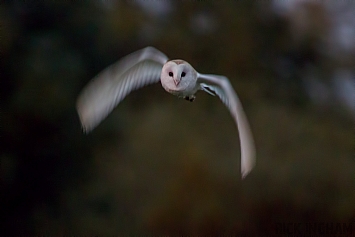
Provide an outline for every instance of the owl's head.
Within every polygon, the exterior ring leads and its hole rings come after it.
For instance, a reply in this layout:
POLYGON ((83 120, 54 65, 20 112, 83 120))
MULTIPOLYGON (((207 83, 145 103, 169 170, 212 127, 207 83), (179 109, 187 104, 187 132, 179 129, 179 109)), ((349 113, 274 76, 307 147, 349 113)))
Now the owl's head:
POLYGON ((191 65, 185 61, 181 60, 171 60, 164 64, 161 74, 161 81, 164 87, 170 90, 178 91, 185 90, 191 83, 195 84, 197 73, 191 65))

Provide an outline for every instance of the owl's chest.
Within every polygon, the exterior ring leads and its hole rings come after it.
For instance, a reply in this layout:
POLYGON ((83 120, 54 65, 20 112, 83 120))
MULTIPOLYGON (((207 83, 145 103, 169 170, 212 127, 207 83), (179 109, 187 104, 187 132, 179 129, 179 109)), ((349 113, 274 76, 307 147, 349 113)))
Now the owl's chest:
POLYGON ((161 80, 162 87, 168 92, 176 96, 181 97, 191 96, 195 94, 198 89, 196 83, 182 82, 177 87, 173 81, 169 81, 161 80))

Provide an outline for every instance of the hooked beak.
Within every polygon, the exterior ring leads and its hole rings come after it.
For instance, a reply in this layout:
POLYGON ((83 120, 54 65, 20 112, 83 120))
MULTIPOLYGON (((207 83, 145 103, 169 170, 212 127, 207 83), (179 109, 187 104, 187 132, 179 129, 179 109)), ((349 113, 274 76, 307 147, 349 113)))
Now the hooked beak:
POLYGON ((180 84, 181 78, 176 78, 174 77, 173 79, 176 86, 178 86, 179 82, 180 84))

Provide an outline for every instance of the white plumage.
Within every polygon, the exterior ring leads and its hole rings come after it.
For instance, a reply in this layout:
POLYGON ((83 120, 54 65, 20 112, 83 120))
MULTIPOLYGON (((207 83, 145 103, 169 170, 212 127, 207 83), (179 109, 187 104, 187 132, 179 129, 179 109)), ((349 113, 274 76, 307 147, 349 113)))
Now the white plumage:
POLYGON ((156 83, 160 80, 163 87, 167 92, 190 101, 195 100, 195 93, 199 90, 203 90, 212 95, 217 95, 228 108, 237 125, 239 133, 241 148, 241 172, 243 178, 251 171, 255 164, 255 150, 254 143, 247 119, 237 95, 227 78, 219 75, 201 74, 196 71, 190 64, 182 60, 174 60, 168 61, 167 56, 158 50, 152 47, 146 47, 123 58, 116 63, 108 67, 95 77, 83 90, 79 96, 77 102, 77 109, 83 129, 87 133, 94 129, 114 108, 117 104, 121 101, 132 91, 140 88, 149 84, 156 83))

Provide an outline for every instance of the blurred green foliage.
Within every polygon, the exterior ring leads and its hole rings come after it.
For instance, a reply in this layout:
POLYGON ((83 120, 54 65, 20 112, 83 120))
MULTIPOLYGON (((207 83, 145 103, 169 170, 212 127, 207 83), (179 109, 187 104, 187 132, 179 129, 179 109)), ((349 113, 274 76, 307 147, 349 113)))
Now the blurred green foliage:
POLYGON ((0 5, 1 37, 1 147, 1 209, 4 235, 46 235, 113 236, 127 234, 211 235, 231 234, 251 236, 277 235, 276 223, 355 223, 354 121, 344 109, 317 106, 309 102, 301 82, 305 66, 309 61, 325 76, 330 69, 332 59, 320 54, 315 48, 324 30, 314 25, 315 29, 297 41, 293 40, 287 19, 272 16, 266 0, 261 6, 254 1, 168 1, 164 12, 149 11, 137 1, 6 1, 0 5), (76 97, 85 84, 100 71, 123 56, 151 44, 173 58, 181 58, 190 62, 200 72, 227 75, 240 97, 252 127, 257 149, 257 166, 245 180, 240 180, 240 154, 237 130, 228 112, 219 100, 201 92, 194 103, 179 100, 165 92, 159 84, 146 87, 129 95, 108 118, 89 135, 82 134, 75 108, 76 97), (281 77, 275 68, 279 57, 291 56, 296 62, 294 67, 285 67, 288 76, 281 77))

